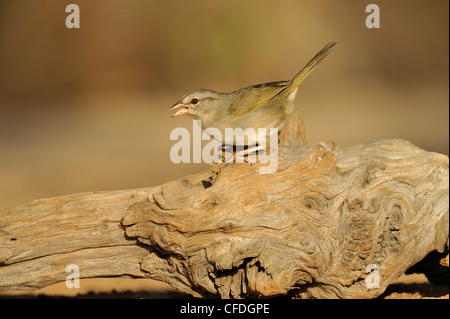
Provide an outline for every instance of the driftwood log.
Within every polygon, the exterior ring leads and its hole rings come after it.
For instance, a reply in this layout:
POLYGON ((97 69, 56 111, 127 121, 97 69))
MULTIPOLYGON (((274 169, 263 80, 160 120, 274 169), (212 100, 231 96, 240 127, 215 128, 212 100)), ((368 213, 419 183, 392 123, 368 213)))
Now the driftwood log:
POLYGON ((299 115, 295 112, 280 136, 279 167, 275 174, 259 175, 260 164, 216 164, 207 172, 186 177, 160 186, 120 191, 86 193, 36 200, 26 205, 0 211, 0 290, 35 289, 65 280, 67 264, 79 265, 81 278, 124 276, 129 277, 148 277, 166 282, 181 291, 199 297, 243 298, 248 296, 269 297, 287 294, 291 297, 306 298, 372 298, 378 296, 403 273, 433 251, 447 254, 449 233, 449 177, 448 156, 427 152, 403 140, 381 140, 344 149, 340 149, 325 143, 314 145, 307 144, 299 115))

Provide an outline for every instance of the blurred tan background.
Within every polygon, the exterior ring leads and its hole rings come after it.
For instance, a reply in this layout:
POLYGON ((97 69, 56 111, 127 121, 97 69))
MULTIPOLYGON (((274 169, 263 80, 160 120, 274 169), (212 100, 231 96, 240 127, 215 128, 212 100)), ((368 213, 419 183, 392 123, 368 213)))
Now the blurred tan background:
MULTIPOLYGON (((231 91, 251 84, 290 79, 320 49, 329 41, 339 41, 338 46, 301 86, 296 102, 306 126, 307 138, 312 142, 334 140, 340 148, 383 138, 404 138, 425 150, 449 154, 449 61, 449 2, 445 0, 378 0, 374 1, 332 0, 227 1, 199 0, 184 1, 118 0, 99 1, 77 0, 1 0, 0 5, 0 209, 30 201, 34 199, 87 191, 135 188, 154 185, 207 169, 207 164, 172 164, 169 157, 170 148, 176 142, 169 140, 170 130, 182 126, 192 129, 191 118, 170 118, 169 107, 188 90, 201 87, 222 91, 231 91), (381 29, 367 29, 365 6, 371 3, 379 4, 381 14, 381 29), (81 29, 67 29, 65 8, 70 2, 80 6, 81 29)), ((117 281, 90 281, 84 289, 120 285, 117 281)))

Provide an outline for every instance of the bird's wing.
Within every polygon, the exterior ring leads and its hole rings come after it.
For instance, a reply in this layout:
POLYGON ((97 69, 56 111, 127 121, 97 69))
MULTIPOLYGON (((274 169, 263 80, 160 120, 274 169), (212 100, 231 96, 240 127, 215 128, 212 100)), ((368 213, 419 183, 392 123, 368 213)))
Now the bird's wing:
POLYGON ((296 89, 303 81, 319 64, 329 53, 338 42, 330 42, 323 48, 304 66, 302 70, 297 73, 292 80, 290 84, 280 95, 286 96, 296 89))
POLYGON ((302 70, 296 74, 291 81, 285 81, 265 83, 244 88, 234 92, 235 97, 230 106, 229 112, 233 119, 237 119, 245 116, 249 113, 260 107, 279 94, 285 97, 292 93, 311 72, 328 54, 336 44, 336 42, 330 42, 312 58, 302 70))
POLYGON ((230 115, 233 119, 238 119, 245 116, 267 102, 291 84, 291 81, 280 81, 278 82, 273 82, 255 85, 244 88, 239 90, 232 93, 233 97, 228 111, 230 115))

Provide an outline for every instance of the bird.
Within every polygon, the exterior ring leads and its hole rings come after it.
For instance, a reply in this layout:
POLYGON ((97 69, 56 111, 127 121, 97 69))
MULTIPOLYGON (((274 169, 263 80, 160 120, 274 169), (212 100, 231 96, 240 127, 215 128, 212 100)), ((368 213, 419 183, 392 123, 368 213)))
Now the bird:
POLYGON ((331 51, 338 42, 330 42, 324 47, 290 80, 264 83, 246 87, 227 93, 222 93, 207 89, 197 89, 186 92, 169 110, 177 110, 171 117, 175 117, 185 114, 190 116, 199 121, 202 128, 207 134, 209 128, 214 128, 222 134, 209 134, 221 143, 224 150, 232 146, 234 150, 238 143, 245 147, 246 153, 260 149, 259 141, 266 139, 268 146, 269 140, 268 131, 272 128, 276 128, 277 132, 281 131, 295 108, 294 101, 299 86, 303 81, 331 51), (226 134, 226 128, 242 128, 241 134, 249 128, 253 128, 257 134, 248 138, 246 142, 242 142, 242 136, 226 134), (264 136, 259 136, 259 128, 265 128, 264 136))

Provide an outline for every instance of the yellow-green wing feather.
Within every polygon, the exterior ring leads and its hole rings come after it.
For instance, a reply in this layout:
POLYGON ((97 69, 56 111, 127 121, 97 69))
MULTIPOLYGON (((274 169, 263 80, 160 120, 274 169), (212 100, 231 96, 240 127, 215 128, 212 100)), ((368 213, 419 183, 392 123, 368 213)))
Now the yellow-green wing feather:
POLYGON ((255 85, 241 89, 232 93, 232 99, 231 104, 228 110, 233 119, 237 119, 242 117, 259 107, 275 96, 287 87, 292 81, 281 81, 279 82, 274 82, 255 85))
POLYGON ((245 116, 249 113, 260 107, 276 96, 279 95, 286 96, 295 90, 312 71, 328 54, 336 44, 336 42, 332 42, 327 45, 313 57, 301 71, 297 73, 291 81, 271 82, 252 86, 241 89, 232 93, 233 98, 228 111, 234 120, 245 116))
POLYGON ((280 92, 283 96, 287 96, 299 86, 303 81, 312 71, 328 54, 337 43, 338 42, 330 42, 312 58, 302 70, 296 74, 292 80, 290 85, 284 90, 280 92))

